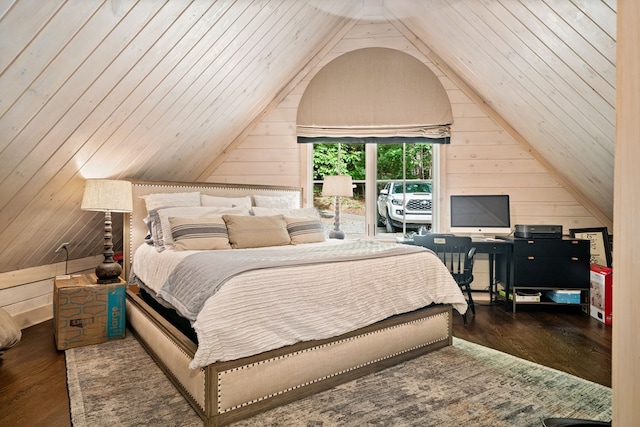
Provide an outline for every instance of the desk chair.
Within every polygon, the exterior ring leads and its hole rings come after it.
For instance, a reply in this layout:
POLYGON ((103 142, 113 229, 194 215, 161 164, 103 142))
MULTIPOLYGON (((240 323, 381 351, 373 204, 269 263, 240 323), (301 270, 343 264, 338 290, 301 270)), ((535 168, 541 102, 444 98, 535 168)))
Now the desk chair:
MULTIPOLYGON (((470 285, 473 281, 473 268, 476 249, 472 244, 472 239, 468 237, 457 236, 441 234, 429 234, 422 236, 417 235, 413 237, 413 244, 425 247, 434 251, 446 266, 454 279, 460 287, 463 292, 466 292, 468 307, 475 316, 475 309, 470 285)), ((466 312, 463 316, 463 320, 466 325, 467 319, 466 312)))

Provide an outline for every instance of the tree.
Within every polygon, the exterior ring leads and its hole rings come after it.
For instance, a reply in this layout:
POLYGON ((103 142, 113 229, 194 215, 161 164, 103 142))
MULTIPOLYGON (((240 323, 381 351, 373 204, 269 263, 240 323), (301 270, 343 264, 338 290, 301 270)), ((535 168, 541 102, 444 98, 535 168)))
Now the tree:
MULTIPOLYGON (((315 144, 313 153, 314 171, 314 180, 323 180, 324 176, 337 174, 338 156, 338 150, 340 150, 340 173, 349 175, 355 180, 364 180, 366 167, 365 163, 364 144, 337 144, 315 144)), ((406 145, 406 179, 432 179, 432 144, 417 144, 411 143, 406 145)), ((402 158, 403 144, 378 144, 378 178, 382 180, 397 180, 403 177, 403 165, 402 158)))
MULTIPOLYGON (((432 144, 411 144, 406 144, 406 175, 407 179, 432 179, 432 144)), ((403 166, 402 158, 403 148, 403 144, 380 144, 378 147, 378 178, 384 180, 401 179, 403 166)))
POLYGON ((318 144, 314 145, 313 158, 314 171, 313 174, 314 180, 323 180, 325 175, 337 175, 338 157, 338 150, 340 150, 340 174, 349 175, 355 180, 363 180, 365 177, 365 167, 364 144, 337 144, 318 144))

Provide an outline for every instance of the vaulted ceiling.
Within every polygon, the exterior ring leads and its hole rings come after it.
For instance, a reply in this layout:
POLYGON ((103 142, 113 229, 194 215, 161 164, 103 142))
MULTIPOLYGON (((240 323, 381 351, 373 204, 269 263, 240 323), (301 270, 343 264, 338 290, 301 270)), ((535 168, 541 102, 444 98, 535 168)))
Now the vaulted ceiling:
MULTIPOLYGON (((272 0, 266 1, 46 0, 1 0, 0 5, 0 233, 0 273, 55 262, 54 248, 65 240, 83 241, 88 230, 100 229, 101 217, 78 210, 85 178, 100 177, 187 181, 205 180, 211 173, 211 165, 292 81, 303 77, 312 59, 353 20, 386 20, 402 28, 406 36, 441 59, 440 64, 477 93, 484 108, 503 119, 529 151, 554 172, 598 217, 613 220, 613 165, 615 122, 615 76, 616 0, 272 0)), ((82 257, 96 246, 94 241, 72 247, 72 256, 82 257)))

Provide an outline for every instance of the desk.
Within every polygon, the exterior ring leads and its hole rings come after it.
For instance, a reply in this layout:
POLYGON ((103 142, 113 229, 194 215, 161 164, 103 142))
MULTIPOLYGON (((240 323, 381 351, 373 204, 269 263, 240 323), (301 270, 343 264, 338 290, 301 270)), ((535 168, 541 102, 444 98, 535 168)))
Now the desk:
POLYGON ((590 282, 590 269, 589 258, 590 242, 584 239, 564 238, 529 238, 506 237, 502 239, 512 244, 512 253, 510 259, 500 256, 496 261, 497 280, 506 284, 506 296, 512 295, 512 309, 515 314, 517 304, 534 304, 538 305, 555 304, 570 304, 556 301, 553 296, 545 295, 544 291, 581 290, 581 299, 574 305, 587 305, 590 282), (529 302, 525 300, 518 302, 517 290, 541 292, 541 299, 529 302))
MULTIPOLYGON (((476 253, 486 253, 489 257, 489 290, 490 302, 494 303, 494 289, 497 285, 496 280, 496 255, 500 255, 505 257, 504 265, 507 270, 505 276, 509 282, 511 276, 510 271, 512 263, 513 244, 511 241, 496 239, 479 239, 473 238, 472 241, 473 245, 476 249, 476 253)), ((510 283, 506 283, 506 288, 510 290, 510 283)), ((504 305, 508 308, 508 300, 504 305)))
MULTIPOLYGON (((476 253, 481 253, 488 254, 489 258, 489 290, 490 302, 494 303, 494 289, 497 285, 496 278, 496 254, 504 258, 504 262, 500 263, 506 270, 501 276, 506 278, 505 287, 508 291, 511 287, 511 271, 513 248, 513 242, 507 240, 495 239, 472 238, 472 244, 476 249, 476 253)), ((399 242, 413 244, 413 239, 406 239, 399 242)), ((508 308, 508 299, 505 300, 505 308, 508 308)))

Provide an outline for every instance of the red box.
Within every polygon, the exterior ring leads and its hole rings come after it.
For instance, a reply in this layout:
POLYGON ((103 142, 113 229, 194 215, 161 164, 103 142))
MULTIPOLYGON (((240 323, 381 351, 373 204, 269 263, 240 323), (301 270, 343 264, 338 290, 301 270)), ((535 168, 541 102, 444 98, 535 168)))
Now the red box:
POLYGON ((612 324, 612 318, 613 314, 612 309, 612 268, 606 267, 592 263, 590 275, 590 315, 600 321, 606 324, 612 324))

